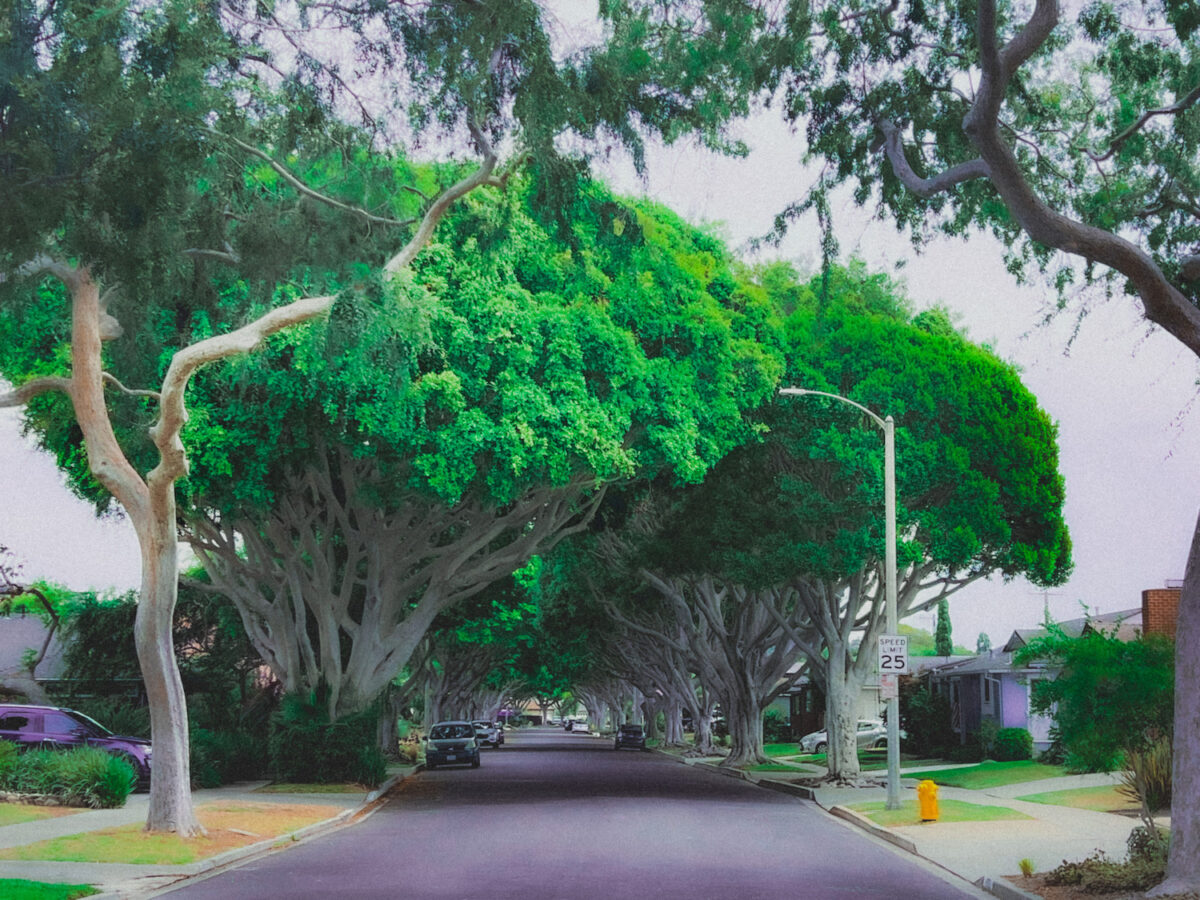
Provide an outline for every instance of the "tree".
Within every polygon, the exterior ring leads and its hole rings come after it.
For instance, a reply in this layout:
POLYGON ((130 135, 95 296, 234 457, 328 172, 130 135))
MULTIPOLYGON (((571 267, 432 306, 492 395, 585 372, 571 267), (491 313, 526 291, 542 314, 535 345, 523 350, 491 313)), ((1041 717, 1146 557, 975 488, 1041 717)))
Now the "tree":
MULTIPOLYGON (((898 608, 900 615, 926 609, 987 573, 1022 574, 1040 583, 1057 583, 1070 571, 1070 544, 1061 512, 1063 494, 1052 425, 1008 365, 957 335, 936 313, 910 317, 889 281, 853 267, 814 278, 810 298, 788 321, 790 383, 843 395, 896 418, 899 547, 898 608)), ((648 569, 715 577, 723 584, 785 591, 815 629, 815 639, 786 622, 786 633, 826 691, 831 775, 844 780, 858 779, 855 698, 875 663, 876 639, 883 626, 882 442, 876 430, 863 427, 860 415, 806 398, 787 397, 759 411, 768 437, 730 453, 701 486, 687 489, 654 547, 648 569)))
POLYGON ((985 632, 980 632, 977 638, 975 654, 983 654, 991 650, 991 643, 990 636, 985 632))
POLYGON ((505 196, 470 199, 448 214, 438 235, 405 278, 396 277, 377 297, 343 298, 325 328, 313 329, 205 382, 198 391, 191 507, 185 514, 194 545, 217 585, 237 603, 256 646, 289 692, 324 688, 331 719, 367 706, 406 664, 434 619, 585 525, 609 482, 664 473, 694 481, 749 430, 742 413, 769 393, 780 363, 759 345, 756 319, 728 297, 729 266, 720 243, 651 204, 625 205, 594 185, 569 242, 536 223, 525 183, 514 180, 505 196), (289 378, 297 368, 307 373, 300 383, 289 378))
POLYGON ((937 620, 935 634, 935 649, 938 656, 949 656, 953 654, 953 644, 951 636, 951 625, 949 611, 949 601, 943 597, 937 603, 937 620))
POLYGON ((0 672, 0 688, 20 694, 37 704, 47 705, 50 700, 36 678, 37 667, 44 659, 61 625, 61 619, 58 608, 61 598, 53 595, 58 593, 47 585, 23 584, 20 564, 13 561, 11 551, 0 545, 0 616, 10 615, 19 610, 22 614, 31 611, 42 619, 46 626, 46 633, 40 648, 29 648, 22 659, 20 671, 0 672))
MULTIPOLYGON (((826 227, 826 254, 834 250, 826 197, 835 185, 849 183, 859 204, 871 204, 920 244, 937 234, 991 233, 1007 246, 1006 262, 1018 275, 1035 266, 1051 273, 1066 306, 1070 285, 1097 286, 1082 298, 1113 293, 1135 297, 1144 316, 1200 356, 1196 181, 1200 90, 1194 72, 1200 21, 1189 3, 1085 3, 1068 22, 1057 0, 1018 6, 1004 2, 875 4, 852 0, 789 4, 711 0, 698 5, 670 0, 648 0, 637 7, 702 34, 707 46, 722 45, 710 29, 739 42, 753 67, 732 56, 707 61, 741 81, 724 95, 763 91, 792 123, 804 122, 809 157, 826 160, 814 190, 780 213, 779 228, 811 208, 826 227)), ((1155 892, 1163 894, 1200 890, 1200 649, 1200 519, 1189 555, 1179 616, 1174 767, 1177 790, 1168 878, 1155 892)), ((731 108, 715 99, 707 108, 721 115, 731 108)))

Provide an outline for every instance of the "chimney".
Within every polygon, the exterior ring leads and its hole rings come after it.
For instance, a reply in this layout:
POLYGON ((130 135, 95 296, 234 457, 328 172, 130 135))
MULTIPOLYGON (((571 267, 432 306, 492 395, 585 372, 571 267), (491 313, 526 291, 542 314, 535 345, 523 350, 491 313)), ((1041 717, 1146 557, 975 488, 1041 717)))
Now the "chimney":
POLYGON ((1144 635, 1161 634, 1173 640, 1175 639, 1179 603, 1181 595, 1181 582, 1170 581, 1165 588, 1143 590, 1142 595, 1142 626, 1144 635))

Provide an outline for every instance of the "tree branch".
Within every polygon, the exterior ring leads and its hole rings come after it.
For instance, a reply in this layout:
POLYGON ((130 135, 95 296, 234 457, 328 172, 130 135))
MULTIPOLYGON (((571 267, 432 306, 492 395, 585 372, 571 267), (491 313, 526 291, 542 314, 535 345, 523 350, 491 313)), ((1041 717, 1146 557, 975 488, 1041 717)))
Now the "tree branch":
POLYGON ((71 395, 72 381, 67 378, 55 376, 46 376, 33 379, 4 394, 0 394, 0 408, 10 408, 24 405, 37 396, 56 390, 71 395))
POLYGON ((982 159, 975 159, 955 166, 931 178, 922 178, 913 170, 904 153, 900 129, 891 121, 884 119, 878 122, 877 126, 884 136, 884 149, 895 175, 909 190, 926 199, 940 193, 948 191, 962 182, 990 176, 988 168, 982 159))

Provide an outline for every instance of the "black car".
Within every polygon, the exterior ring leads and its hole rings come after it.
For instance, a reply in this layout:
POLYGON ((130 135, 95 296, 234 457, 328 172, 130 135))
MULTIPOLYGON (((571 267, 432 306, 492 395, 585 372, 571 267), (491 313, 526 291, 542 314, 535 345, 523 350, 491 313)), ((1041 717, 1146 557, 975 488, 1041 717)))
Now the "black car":
POLYGON ((104 750, 114 756, 125 759, 132 765, 138 780, 138 786, 143 789, 149 786, 152 753, 150 741, 143 738, 116 735, 89 717, 72 709, 16 704, 0 704, 0 738, 17 744, 19 748, 66 749, 82 746, 93 746, 104 750))
POLYGON ((480 764, 480 748, 476 738, 476 730, 470 721, 447 721, 435 724, 430 730, 425 747, 426 768, 431 770, 443 765, 469 765, 473 768, 478 768, 480 764))
POLYGON ((646 738, 642 725, 627 723, 619 726, 614 743, 614 749, 631 748, 646 750, 646 738))

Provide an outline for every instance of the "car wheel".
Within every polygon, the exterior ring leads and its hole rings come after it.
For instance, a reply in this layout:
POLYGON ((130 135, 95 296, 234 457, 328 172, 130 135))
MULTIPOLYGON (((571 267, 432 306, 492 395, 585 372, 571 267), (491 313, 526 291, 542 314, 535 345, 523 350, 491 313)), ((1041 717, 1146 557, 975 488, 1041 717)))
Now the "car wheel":
POLYGON ((887 749, 887 738, 880 738, 874 745, 874 749, 887 749))
POLYGON ((480 761, 478 757, 472 760, 471 765, 472 768, 480 768, 480 761))
POLYGON ((430 771, 435 770, 438 764, 426 762, 426 769, 430 771))
POLYGON ((827 748, 827 744, 824 742, 819 742, 814 749, 814 753, 818 754, 822 754, 826 752, 827 748))

